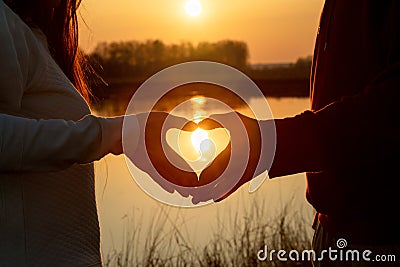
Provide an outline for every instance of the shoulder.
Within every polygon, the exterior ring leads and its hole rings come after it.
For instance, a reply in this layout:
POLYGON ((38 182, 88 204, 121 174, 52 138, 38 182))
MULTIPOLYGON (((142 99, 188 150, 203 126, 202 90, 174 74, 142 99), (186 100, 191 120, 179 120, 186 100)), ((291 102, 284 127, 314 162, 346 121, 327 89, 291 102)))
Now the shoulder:
POLYGON ((3 28, 8 27, 12 26, 11 27, 15 26, 15 23, 19 21, 17 20, 21 20, 22 21, 16 13, 2 0, 0 0, 0 15, 1 27, 3 28))
POLYGON ((3 0, 0 0, 0 12, 3 12, 7 9, 9 9, 7 5, 5 4, 3 0))
POLYGON ((18 108, 18 100, 21 99, 23 93, 27 85, 29 79, 29 75, 32 75, 32 71, 38 71, 34 63, 39 51, 39 44, 30 28, 23 22, 21 18, 8 7, 3 0, 0 0, 0 71, 0 105, 6 104, 18 108))
MULTIPOLYGON (((0 32, 2 37, 9 36, 15 38, 26 38, 27 36, 32 35, 32 31, 18 15, 2 0, 0 0, 0 32)), ((1 40, 2 42, 5 40, 1 40)))
POLYGON ((2 48, 6 50, 3 56, 7 55, 12 56, 13 52, 22 51, 26 50, 26 46, 27 42, 25 41, 29 28, 19 17, 19 16, 12 11, 4 2, 5 1, 0 0, 0 41, 2 48))
POLYGON ((13 57, 19 61, 35 61, 37 57, 48 53, 47 42, 45 35, 37 28, 28 26, 3 0, 0 0, 0 45, 4 51, 0 51, 2 61, 5 62, 12 60, 11 57, 13 57))

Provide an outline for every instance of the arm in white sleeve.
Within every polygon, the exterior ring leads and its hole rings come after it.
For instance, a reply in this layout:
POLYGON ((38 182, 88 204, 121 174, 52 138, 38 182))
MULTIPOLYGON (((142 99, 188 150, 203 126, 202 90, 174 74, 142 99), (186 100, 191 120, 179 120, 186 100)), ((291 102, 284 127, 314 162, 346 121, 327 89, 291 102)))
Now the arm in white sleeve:
POLYGON ((59 119, 41 120, 28 119, 4 114, 0 114, 0 171, 46 171, 61 170, 75 163, 88 163, 99 159, 109 153, 118 154, 122 153, 121 135, 123 117, 107 118, 101 118, 89 115, 78 121, 68 121, 59 119))
POLYGON ((118 154, 122 153, 121 132, 123 117, 101 118, 89 115, 78 121, 70 121, 59 119, 38 120, 21 117, 21 106, 22 98, 34 77, 39 77, 44 70, 40 67, 35 66, 34 54, 31 54, 32 47, 39 45, 28 41, 34 38, 26 38, 33 34, 30 29, 6 6, 4 2, 0 0, 0 117, 0 172, 11 171, 50 171, 63 169, 75 163, 88 163, 99 159, 109 153, 118 154))

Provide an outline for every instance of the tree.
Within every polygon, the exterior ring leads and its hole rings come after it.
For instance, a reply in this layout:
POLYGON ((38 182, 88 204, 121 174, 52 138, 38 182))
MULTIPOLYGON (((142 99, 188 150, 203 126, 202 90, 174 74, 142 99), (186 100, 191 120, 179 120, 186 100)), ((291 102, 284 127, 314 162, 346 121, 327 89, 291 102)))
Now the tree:
POLYGON ((214 43, 202 42, 196 46, 187 42, 185 43, 166 45, 160 40, 148 40, 144 42, 132 41, 107 43, 103 42, 98 44, 92 53, 88 55, 88 60, 101 76, 110 81, 135 80, 142 80, 164 68, 179 63, 196 60, 205 60, 218 62, 226 64, 242 70, 247 69, 248 59, 248 49, 246 43, 238 41, 226 40, 214 43))

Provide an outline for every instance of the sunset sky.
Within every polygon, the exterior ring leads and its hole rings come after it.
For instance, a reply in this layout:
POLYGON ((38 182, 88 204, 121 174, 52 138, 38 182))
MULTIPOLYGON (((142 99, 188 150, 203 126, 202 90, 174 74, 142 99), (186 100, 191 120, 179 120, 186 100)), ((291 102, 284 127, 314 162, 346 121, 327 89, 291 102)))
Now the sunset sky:
POLYGON ((81 23, 80 42, 82 48, 86 51, 93 49, 98 42, 105 41, 138 40, 159 39, 167 44, 188 41, 195 44, 202 41, 214 42, 225 39, 243 41, 248 44, 251 63, 270 63, 293 62, 299 57, 303 57, 312 54, 320 15, 324 1, 319 0, 193 0, 201 3, 202 11, 198 16, 190 16, 184 7, 189 0, 115 0, 111 1, 101 0, 83 0, 80 12, 88 27, 81 23))

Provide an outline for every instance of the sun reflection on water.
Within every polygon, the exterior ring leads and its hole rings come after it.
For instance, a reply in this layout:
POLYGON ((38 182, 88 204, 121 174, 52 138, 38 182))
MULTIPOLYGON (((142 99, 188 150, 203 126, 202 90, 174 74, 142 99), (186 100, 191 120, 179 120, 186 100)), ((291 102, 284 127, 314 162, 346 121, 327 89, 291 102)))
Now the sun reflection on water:
POLYGON ((190 102, 192 106, 193 114, 192 119, 195 123, 199 123, 201 120, 205 118, 207 114, 203 108, 203 107, 206 103, 206 98, 203 96, 196 96, 192 98, 191 97, 190 102))

